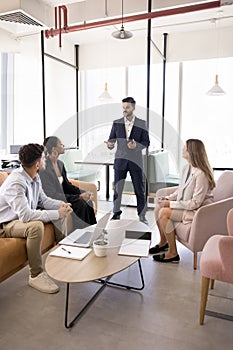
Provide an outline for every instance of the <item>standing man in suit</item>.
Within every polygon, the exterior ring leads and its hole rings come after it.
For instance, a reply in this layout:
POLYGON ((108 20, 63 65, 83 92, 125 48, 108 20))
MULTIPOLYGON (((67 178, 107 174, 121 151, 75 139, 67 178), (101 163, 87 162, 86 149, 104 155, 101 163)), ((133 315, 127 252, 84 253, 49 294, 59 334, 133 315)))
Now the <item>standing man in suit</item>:
POLYGON ((108 141, 105 142, 109 149, 113 149, 117 142, 117 149, 115 154, 114 169, 114 204, 112 220, 119 220, 122 212, 120 209, 123 189, 127 174, 129 171, 132 181, 137 200, 137 210, 140 221, 148 224, 145 216, 146 210, 146 201, 145 190, 143 180, 143 165, 142 150, 149 147, 150 142, 149 140, 149 136, 145 121, 136 117, 134 113, 136 102, 133 97, 127 97, 122 100, 123 113, 123 117, 114 121, 111 130, 108 141))

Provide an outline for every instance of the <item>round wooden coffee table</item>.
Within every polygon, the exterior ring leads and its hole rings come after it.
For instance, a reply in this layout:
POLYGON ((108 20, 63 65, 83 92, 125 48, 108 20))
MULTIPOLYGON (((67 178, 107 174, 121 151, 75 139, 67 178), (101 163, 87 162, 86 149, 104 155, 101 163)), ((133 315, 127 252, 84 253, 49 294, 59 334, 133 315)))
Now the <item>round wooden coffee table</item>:
POLYGON ((65 322, 65 328, 71 328, 87 308, 107 285, 113 285, 128 289, 141 290, 144 288, 144 280, 141 266, 140 257, 126 256, 117 255, 125 234, 125 230, 148 231, 148 226, 136 220, 118 220, 116 221, 110 221, 107 226, 109 245, 107 256, 103 257, 96 257, 92 251, 86 258, 80 261, 48 255, 45 264, 45 268, 49 276, 56 280, 67 284, 66 299, 65 322), (68 322, 69 290, 71 283, 77 283, 90 282, 92 281, 101 283, 101 286, 98 290, 71 322, 68 322), (113 275, 127 268, 136 262, 138 263, 141 281, 141 286, 139 287, 129 286, 109 281, 113 275))

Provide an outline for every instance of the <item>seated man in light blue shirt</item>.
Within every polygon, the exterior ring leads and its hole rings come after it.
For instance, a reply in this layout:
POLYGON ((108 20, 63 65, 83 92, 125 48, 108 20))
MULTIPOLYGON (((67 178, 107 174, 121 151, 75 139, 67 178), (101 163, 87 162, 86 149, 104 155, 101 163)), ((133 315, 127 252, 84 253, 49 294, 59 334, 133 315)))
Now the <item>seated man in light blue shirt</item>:
POLYGON ((66 218, 72 211, 70 204, 49 198, 45 194, 42 189, 41 182, 38 173, 40 169, 45 167, 44 147, 38 144, 29 144, 21 147, 19 151, 19 159, 22 166, 11 173, 0 188, 0 237, 21 237, 27 240, 26 245, 30 271, 29 282, 30 286, 42 292, 49 293, 55 293, 59 291, 59 287, 53 282, 43 270, 41 252, 41 243, 44 232, 44 223, 52 221, 55 228, 56 240, 61 239, 66 233, 66 218))

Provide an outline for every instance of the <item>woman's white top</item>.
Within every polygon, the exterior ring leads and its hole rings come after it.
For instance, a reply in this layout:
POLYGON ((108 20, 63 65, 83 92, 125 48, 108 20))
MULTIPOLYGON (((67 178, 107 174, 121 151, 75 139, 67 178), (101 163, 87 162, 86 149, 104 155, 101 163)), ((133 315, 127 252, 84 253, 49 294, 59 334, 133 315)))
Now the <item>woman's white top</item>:
POLYGON ((58 176, 59 183, 62 185, 63 181, 63 176, 58 176))

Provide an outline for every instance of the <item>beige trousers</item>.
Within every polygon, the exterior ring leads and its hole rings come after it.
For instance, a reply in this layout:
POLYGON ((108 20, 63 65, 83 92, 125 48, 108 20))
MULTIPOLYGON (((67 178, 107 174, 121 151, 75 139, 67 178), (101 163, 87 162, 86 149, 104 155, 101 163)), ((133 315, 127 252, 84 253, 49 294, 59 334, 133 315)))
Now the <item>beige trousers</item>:
MULTIPOLYGON (((39 221, 33 221, 24 223, 18 220, 15 220, 8 223, 2 224, 1 237, 11 238, 26 238, 26 243, 27 253, 29 264, 30 273, 33 278, 43 271, 42 263, 41 250, 41 244, 44 232, 44 226, 43 222, 39 221)), ((66 227, 66 219, 59 219, 54 222, 55 234, 56 240, 57 242, 61 239, 67 234, 66 227)))

